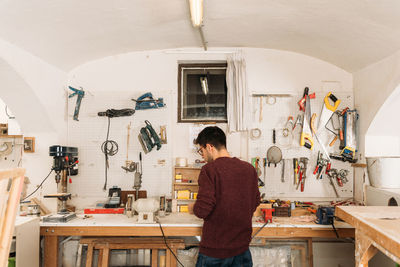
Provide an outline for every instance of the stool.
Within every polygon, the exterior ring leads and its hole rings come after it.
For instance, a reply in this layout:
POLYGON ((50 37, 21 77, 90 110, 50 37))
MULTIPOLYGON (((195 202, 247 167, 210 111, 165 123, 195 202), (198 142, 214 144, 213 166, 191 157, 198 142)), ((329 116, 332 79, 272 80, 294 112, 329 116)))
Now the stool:
MULTIPOLYGON (((82 238, 80 243, 88 246, 86 262, 86 267, 91 267, 93 259, 93 249, 99 249, 98 267, 108 267, 110 250, 115 249, 150 249, 152 254, 151 263, 152 267, 158 267, 158 250, 162 249, 166 249, 166 267, 173 267, 177 266, 177 261, 166 245, 163 238, 157 238, 152 238, 82 238)), ((184 240, 180 239, 165 239, 168 245, 175 255, 177 255, 177 250, 185 248, 184 240)))

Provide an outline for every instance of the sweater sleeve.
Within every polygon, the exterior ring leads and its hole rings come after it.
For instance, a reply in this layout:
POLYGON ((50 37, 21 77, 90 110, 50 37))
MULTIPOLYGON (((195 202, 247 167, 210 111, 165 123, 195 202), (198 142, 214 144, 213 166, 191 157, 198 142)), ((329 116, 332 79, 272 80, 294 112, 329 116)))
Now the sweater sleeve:
POLYGON ((215 187, 214 182, 212 178, 208 172, 203 167, 199 176, 198 182, 199 184, 199 189, 196 201, 194 205, 193 211, 196 216, 202 219, 204 219, 208 217, 214 209, 216 204, 215 187))
POLYGON ((253 210, 253 212, 255 211, 260 204, 261 201, 260 196, 260 192, 258 186, 258 178, 256 170, 254 173, 254 178, 256 182, 255 189, 255 206, 253 210))

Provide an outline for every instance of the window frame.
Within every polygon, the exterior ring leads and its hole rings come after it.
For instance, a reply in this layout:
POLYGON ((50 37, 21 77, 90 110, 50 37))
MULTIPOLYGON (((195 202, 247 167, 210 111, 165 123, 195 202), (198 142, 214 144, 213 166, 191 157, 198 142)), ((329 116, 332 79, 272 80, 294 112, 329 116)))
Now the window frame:
POLYGON ((179 63, 178 66, 178 103, 177 107, 178 119, 178 123, 227 123, 227 118, 225 119, 198 119, 200 120, 192 119, 183 119, 182 116, 182 107, 183 87, 182 89, 183 83, 183 77, 182 73, 183 69, 192 68, 197 68, 201 69, 208 68, 227 68, 227 63, 179 63))

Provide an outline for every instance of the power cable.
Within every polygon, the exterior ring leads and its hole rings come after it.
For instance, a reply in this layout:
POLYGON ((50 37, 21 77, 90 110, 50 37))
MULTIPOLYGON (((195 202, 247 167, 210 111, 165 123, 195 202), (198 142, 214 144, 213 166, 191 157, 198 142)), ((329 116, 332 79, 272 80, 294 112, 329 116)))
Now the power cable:
POLYGON ((118 151, 118 146, 117 142, 113 141, 114 140, 109 140, 110 121, 110 117, 108 117, 108 124, 106 141, 102 143, 101 149, 104 154, 105 158, 105 181, 103 189, 105 191, 107 187, 108 174, 109 162, 109 156, 114 156, 118 151))
POLYGON ((268 224, 268 220, 264 223, 265 224, 261 226, 257 231, 251 238, 251 241, 264 227, 268 224))
POLYGON ((30 194, 24 198, 19 202, 21 202, 33 195, 43 184, 47 179, 53 171, 53 170, 52 168, 48 175, 44 178, 38 187, 30 194))
POLYGON ((181 263, 183 262, 180 262, 178 258, 172 250, 167 243, 165 235, 162 227, 160 222, 157 220, 162 233, 164 242, 167 247, 170 251, 181 266, 183 267, 185 266, 181 263))
POLYGON ((101 146, 101 149, 105 157, 105 181, 103 189, 105 191, 107 187, 108 174, 109 162, 109 156, 113 156, 118 153, 118 143, 112 140, 109 140, 110 120, 110 118, 116 117, 131 116, 135 113, 135 109, 122 109, 118 110, 114 109, 109 109, 104 112, 98 112, 98 116, 106 116, 108 119, 107 135, 106 140, 101 146))

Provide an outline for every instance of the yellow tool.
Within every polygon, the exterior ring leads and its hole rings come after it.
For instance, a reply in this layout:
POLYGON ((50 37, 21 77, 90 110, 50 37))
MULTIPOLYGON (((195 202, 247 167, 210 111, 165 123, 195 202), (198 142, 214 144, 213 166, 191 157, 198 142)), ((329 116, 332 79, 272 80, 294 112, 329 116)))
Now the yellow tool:
POLYGON ((318 132, 323 128, 324 128, 327 123, 330 119, 331 117, 338 107, 340 103, 340 100, 335 97, 330 91, 325 97, 324 99, 324 103, 320 118, 318 127, 317 132, 318 132), (329 99, 333 101, 334 104, 332 105, 330 104, 329 99))
POLYGON ((312 150, 314 145, 314 141, 313 141, 311 129, 310 124, 311 116, 310 99, 308 94, 308 90, 307 86, 304 92, 304 93, 306 97, 305 110, 303 122, 303 127, 301 135, 300 144, 300 145, 312 150))

